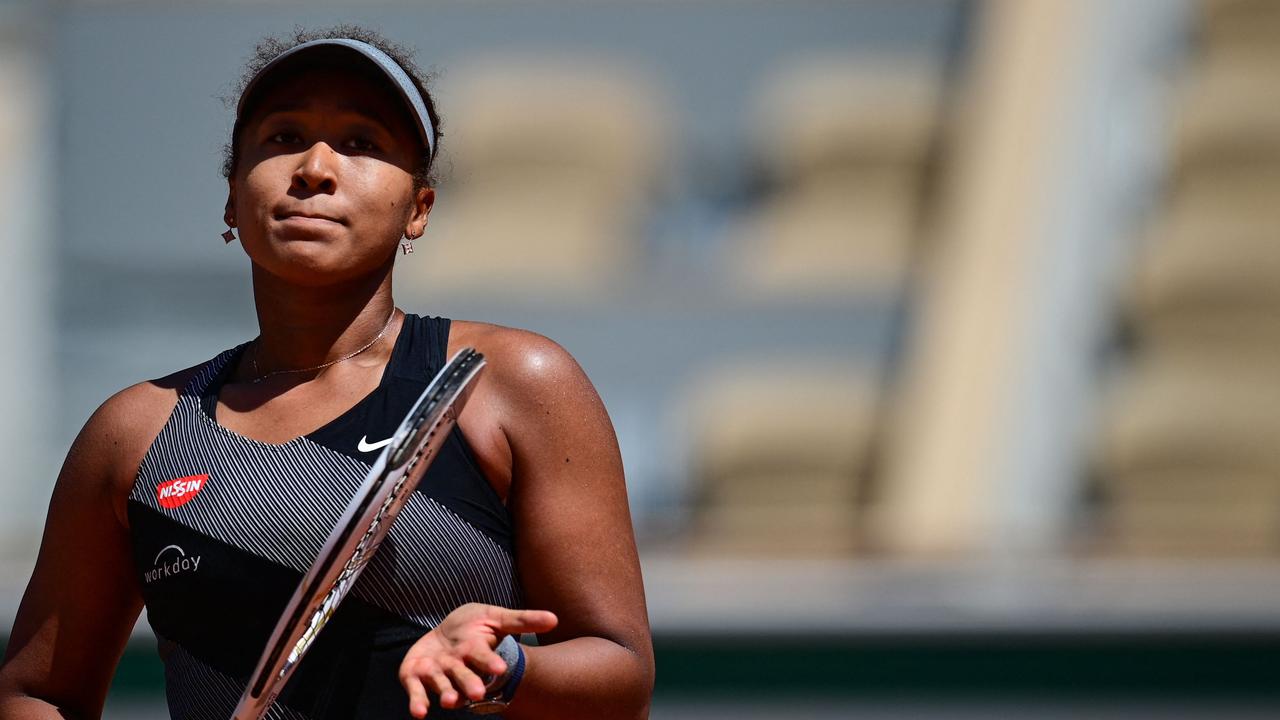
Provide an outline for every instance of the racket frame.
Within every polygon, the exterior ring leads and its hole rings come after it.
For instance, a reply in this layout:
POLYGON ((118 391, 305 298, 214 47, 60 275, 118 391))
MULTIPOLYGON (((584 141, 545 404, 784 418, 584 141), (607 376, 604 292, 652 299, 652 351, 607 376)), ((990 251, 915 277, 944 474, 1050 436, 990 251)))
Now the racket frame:
POLYGON ((231 720, 258 720, 266 713, 304 655, 378 549, 398 513, 417 486, 456 421, 457 412, 467 390, 485 364, 484 356, 470 347, 458 351, 428 385, 373 464, 285 608, 233 714, 231 720))

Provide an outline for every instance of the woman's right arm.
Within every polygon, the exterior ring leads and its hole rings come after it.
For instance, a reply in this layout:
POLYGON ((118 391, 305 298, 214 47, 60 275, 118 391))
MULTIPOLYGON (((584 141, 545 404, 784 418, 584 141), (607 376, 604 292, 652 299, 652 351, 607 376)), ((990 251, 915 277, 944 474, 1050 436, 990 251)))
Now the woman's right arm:
POLYGON ((20 605, 0 670, 0 718, 19 720, 51 718, 100 718, 111 678, 142 606, 140 590, 132 566, 126 511, 127 495, 146 447, 160 430, 177 396, 159 383, 143 383, 127 389, 107 400, 90 418, 69 451, 53 492, 37 564, 20 605))

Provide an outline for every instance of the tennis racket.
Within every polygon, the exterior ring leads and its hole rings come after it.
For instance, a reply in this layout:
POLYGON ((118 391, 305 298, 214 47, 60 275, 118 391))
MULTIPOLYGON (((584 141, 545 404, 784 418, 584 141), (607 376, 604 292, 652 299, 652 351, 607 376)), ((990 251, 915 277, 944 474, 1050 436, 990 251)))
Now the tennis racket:
POLYGON ((485 364, 483 356, 470 347, 457 352, 425 389, 372 467, 300 583, 277 624, 233 714, 232 720, 259 720, 266 713, 300 661, 376 551, 398 513, 426 471, 456 420, 455 404, 485 364))

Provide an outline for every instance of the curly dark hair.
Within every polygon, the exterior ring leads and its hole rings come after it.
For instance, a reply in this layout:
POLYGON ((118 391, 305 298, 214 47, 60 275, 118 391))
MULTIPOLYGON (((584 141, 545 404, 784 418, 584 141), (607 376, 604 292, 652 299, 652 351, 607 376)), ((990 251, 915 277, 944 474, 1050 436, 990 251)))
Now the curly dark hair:
MULTIPOLYGON (((434 128, 435 153, 423 149, 414 173, 415 188, 434 186, 437 181, 433 171, 441 149, 442 123, 428 86, 433 77, 420 69, 412 60, 413 51, 402 45, 390 41, 377 32, 364 27, 350 24, 341 24, 330 28, 311 30, 295 27, 291 35, 267 37, 258 42, 245 65, 245 70, 231 94, 222 99, 234 112, 248 84, 259 71, 278 55, 295 46, 318 39, 348 38, 365 42, 386 53, 405 71, 422 97, 434 128)), ((237 117, 230 138, 223 148, 222 176, 229 178, 234 174, 238 161, 238 143, 240 138, 242 118, 237 117)))

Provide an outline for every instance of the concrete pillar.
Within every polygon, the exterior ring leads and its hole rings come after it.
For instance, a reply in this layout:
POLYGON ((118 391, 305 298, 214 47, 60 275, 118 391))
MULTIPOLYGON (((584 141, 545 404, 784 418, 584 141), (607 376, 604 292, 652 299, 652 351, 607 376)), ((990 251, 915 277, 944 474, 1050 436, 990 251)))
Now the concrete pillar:
POLYGON ((51 271, 58 243, 52 233, 53 167, 57 124, 52 113, 52 73, 48 61, 51 27, 36 5, 0 5, 0 456, 4 473, 0 478, 0 561, 8 568, 32 563, 42 529, 47 502, 65 448, 51 447, 50 439, 54 405, 59 399, 53 383, 55 316, 51 271))
POLYGON ((999 557, 1041 555, 1060 546, 1079 487, 1095 384, 1097 351, 1110 325, 1117 269, 1123 267, 1125 242, 1142 207, 1141 189, 1152 187, 1152 158, 1161 144, 1159 114, 1151 112, 1152 56, 1174 41, 1186 3, 1157 0, 993 0, 983 5, 966 87, 962 91, 957 142, 938 222, 929 285, 911 352, 903 410, 897 421, 881 518, 886 545, 904 555, 971 554, 999 557))

